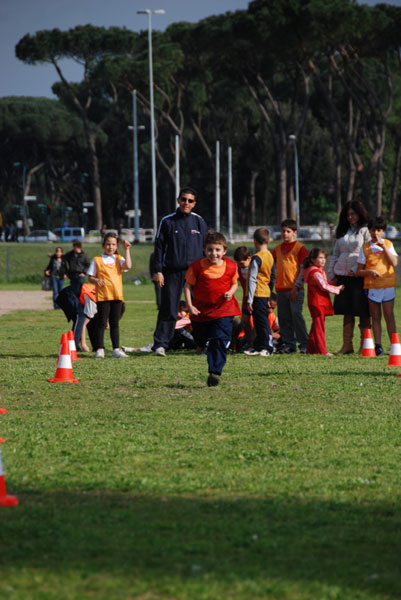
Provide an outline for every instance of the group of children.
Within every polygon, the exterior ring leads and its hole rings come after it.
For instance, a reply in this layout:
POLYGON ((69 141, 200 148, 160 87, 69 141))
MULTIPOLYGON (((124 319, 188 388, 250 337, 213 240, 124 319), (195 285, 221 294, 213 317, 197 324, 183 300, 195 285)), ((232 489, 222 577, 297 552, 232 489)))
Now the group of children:
MULTIPOLYGON (((281 223, 281 241, 271 253, 268 248, 270 238, 268 229, 258 228, 254 233, 254 243, 256 251, 252 256, 245 246, 236 249, 233 260, 226 257, 227 243, 223 234, 211 230, 204 239, 204 257, 192 263, 186 273, 184 291, 185 303, 181 303, 177 323, 177 347, 195 348, 207 354, 208 368, 207 386, 217 386, 226 361, 228 349, 232 344, 233 320, 240 315, 246 343, 245 355, 268 357, 275 351, 282 354, 296 353, 298 344, 300 353, 332 355, 327 351, 325 337, 325 317, 334 313, 329 294, 340 294, 345 286, 328 282, 324 269, 327 253, 318 247, 309 252, 296 238, 297 228, 295 220, 287 219, 281 223), (312 326, 308 335, 302 312, 304 296, 304 281, 308 286, 308 305, 312 319, 312 326), (239 280, 243 289, 242 308, 235 298, 239 280), (276 326, 273 309, 277 305, 280 330, 276 326)), ((122 273, 131 268, 130 243, 124 240, 125 257, 118 255, 118 235, 108 232, 103 241, 104 254, 93 259, 87 272, 90 282, 95 285, 98 316, 97 358, 104 358, 104 330, 109 324, 114 358, 128 357, 119 344, 119 322, 123 305, 122 273)), ((373 320, 373 334, 379 338, 381 334, 380 318, 382 305, 389 335, 395 329, 394 314, 395 279, 394 268, 397 263, 397 256, 391 242, 383 238, 385 223, 380 217, 369 222, 371 241, 363 246, 359 259, 358 275, 363 277, 373 320)))

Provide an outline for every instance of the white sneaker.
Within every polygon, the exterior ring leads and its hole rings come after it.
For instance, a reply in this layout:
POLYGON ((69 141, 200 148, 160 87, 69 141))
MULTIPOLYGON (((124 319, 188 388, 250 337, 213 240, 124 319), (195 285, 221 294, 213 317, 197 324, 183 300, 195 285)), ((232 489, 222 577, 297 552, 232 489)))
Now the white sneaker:
POLYGON ((261 353, 253 348, 249 348, 249 349, 244 351, 244 354, 251 356, 261 355, 259 354, 261 353))
POLYGON ((119 348, 115 348, 114 350, 113 348, 112 357, 115 358, 128 358, 128 356, 124 351, 119 348))
POLYGON ((105 356, 105 350, 102 348, 101 348, 96 351, 96 355, 95 358, 104 358, 105 356))
POLYGON ((272 356, 272 352, 271 354, 267 349, 262 349, 259 354, 261 355, 259 356, 267 357, 272 356))
POLYGON ((120 348, 124 351, 122 352, 129 353, 134 353, 137 349, 133 347, 129 347, 123 346, 120 348))
POLYGON ((152 352, 153 343, 150 343, 144 346, 140 347, 137 349, 139 352, 148 353, 152 352))
POLYGON ((164 347, 159 347, 155 349, 154 355, 157 356, 165 357, 167 356, 166 351, 164 347))

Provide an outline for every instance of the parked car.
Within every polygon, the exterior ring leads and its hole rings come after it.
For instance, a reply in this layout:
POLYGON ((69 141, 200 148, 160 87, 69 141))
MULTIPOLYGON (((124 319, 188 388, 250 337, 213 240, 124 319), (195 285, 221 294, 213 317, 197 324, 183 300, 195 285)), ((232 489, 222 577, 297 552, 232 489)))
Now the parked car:
POLYGON ((57 235, 55 235, 52 231, 48 230, 34 230, 29 234, 25 236, 24 241, 27 242, 54 242, 58 241, 57 235))
POLYGON ((390 239, 396 239, 398 235, 398 230, 395 226, 391 225, 387 225, 386 231, 384 237, 390 239))
POLYGON ((64 242, 71 242, 75 240, 83 241, 85 234, 84 228, 80 227, 66 227, 62 228, 58 228, 52 231, 57 237, 59 241, 64 242))

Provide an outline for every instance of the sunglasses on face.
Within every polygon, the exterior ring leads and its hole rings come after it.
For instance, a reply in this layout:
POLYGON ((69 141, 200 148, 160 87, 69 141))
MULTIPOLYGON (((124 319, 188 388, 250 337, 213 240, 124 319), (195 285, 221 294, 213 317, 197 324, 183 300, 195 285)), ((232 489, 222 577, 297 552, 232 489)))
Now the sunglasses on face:
POLYGON ((181 196, 179 200, 184 203, 185 202, 187 202, 191 204, 195 203, 195 199, 190 198, 182 196, 181 196))

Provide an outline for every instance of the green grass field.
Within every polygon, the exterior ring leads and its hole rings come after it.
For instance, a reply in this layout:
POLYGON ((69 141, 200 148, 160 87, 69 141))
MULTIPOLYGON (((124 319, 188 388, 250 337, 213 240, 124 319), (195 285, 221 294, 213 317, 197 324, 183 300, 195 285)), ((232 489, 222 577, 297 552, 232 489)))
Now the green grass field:
MULTIPOLYGON (((153 599, 174 600, 266 599, 271 600, 395 600, 401 597, 400 437, 401 369, 386 367, 388 357, 364 359, 355 355, 330 357, 295 355, 266 358, 230 355, 219 388, 206 388, 207 359, 190 352, 174 352, 165 359, 142 354, 123 360, 95 360, 92 355, 74 363, 74 374, 80 384, 51 384, 46 381, 55 374, 60 335, 69 328, 61 311, 21 312, 0 316, 0 407, 9 409, 8 415, 0 415, 0 436, 8 440, 2 447, 8 493, 18 495, 20 506, 0 509, 0 597, 9 600, 153 599)), ((121 343, 132 347, 151 341, 156 315, 152 285, 125 285, 127 308, 121 324, 121 343)), ((340 348, 341 317, 327 318, 327 342, 330 351, 340 348)), ((398 324, 401 317, 400 300, 396 300, 398 324)))

